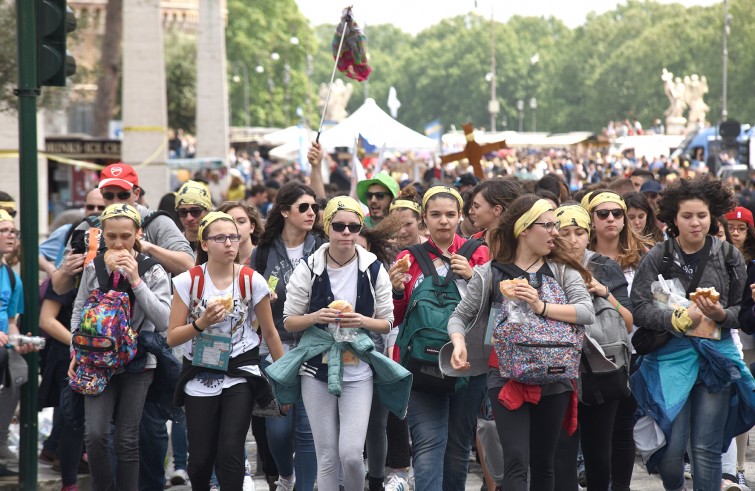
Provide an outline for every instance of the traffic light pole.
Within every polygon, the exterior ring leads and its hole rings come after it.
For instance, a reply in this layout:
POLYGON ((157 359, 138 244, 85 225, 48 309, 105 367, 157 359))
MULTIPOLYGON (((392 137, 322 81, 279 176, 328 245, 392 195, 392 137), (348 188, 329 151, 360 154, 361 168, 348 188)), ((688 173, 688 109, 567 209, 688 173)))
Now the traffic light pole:
MULTIPOLYGON (((27 0, 16 0, 17 22, 18 68, 18 87, 15 92, 19 99, 19 152, 21 236, 24 242, 22 258, 22 275, 24 287, 24 313, 21 330, 37 335, 39 322, 38 215, 37 128, 36 124, 37 100, 40 91, 37 85, 36 38, 37 25, 36 2, 27 0)), ((38 353, 32 353, 25 356, 30 374, 27 383, 22 386, 21 399, 21 436, 19 462, 19 489, 27 491, 37 490, 37 449, 38 431, 37 427, 38 353)))

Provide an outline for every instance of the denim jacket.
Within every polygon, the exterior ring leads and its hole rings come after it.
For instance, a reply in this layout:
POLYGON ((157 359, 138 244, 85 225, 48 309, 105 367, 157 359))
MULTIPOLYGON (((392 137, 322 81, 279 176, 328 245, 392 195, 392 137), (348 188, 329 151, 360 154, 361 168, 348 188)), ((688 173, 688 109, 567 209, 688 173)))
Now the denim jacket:
POLYGON ((304 362, 311 358, 328 352, 328 392, 340 397, 343 368, 341 362, 343 350, 349 348, 359 359, 371 365, 373 372, 374 391, 381 403, 402 420, 406 415, 412 381, 412 374, 400 365, 374 350, 374 343, 366 333, 360 333, 355 341, 350 343, 336 342, 331 334, 324 330, 316 328, 309 328, 304 333, 298 346, 287 353, 267 368, 266 373, 272 385, 275 396, 280 404, 293 404, 299 399, 301 389, 299 369, 304 362))

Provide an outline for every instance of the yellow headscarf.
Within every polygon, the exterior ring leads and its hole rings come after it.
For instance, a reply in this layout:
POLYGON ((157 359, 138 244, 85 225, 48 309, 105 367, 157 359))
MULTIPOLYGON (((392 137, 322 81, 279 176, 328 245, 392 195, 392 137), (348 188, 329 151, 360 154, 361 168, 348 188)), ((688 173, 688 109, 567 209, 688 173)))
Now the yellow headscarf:
POLYGON ((340 211, 349 211, 355 213, 359 218, 360 224, 364 224, 364 214, 361 203, 348 196, 338 196, 331 199, 328 203, 323 213, 324 226, 326 235, 329 236, 330 223, 335 215, 340 211))
POLYGON ((0 202, 0 207, 4 208, 8 208, 12 210, 12 211, 16 211, 16 202, 14 201, 2 201, 4 202, 0 202))
POLYGON ((409 209, 421 215, 422 209, 419 203, 411 200, 400 199, 393 202, 390 206, 390 210, 391 212, 396 209, 409 209))
POLYGON ((4 209, 0 209, 0 222, 9 221, 14 222, 14 218, 5 210, 4 209))
POLYGON ((514 237, 516 238, 543 214, 549 211, 553 211, 551 202, 544 199, 538 199, 533 205, 533 206, 516 221, 514 227, 514 237))
MULTIPOLYGON (((604 191, 595 195, 588 199, 586 205, 584 202, 588 195, 583 198, 582 206, 591 214, 598 205, 605 203, 616 203, 626 212, 627 209, 624 200, 616 193, 608 191, 604 191)), ((590 193, 591 195, 595 193, 590 193)))
POLYGON ((580 202, 581 206, 586 210, 588 210, 590 200, 594 192, 590 192, 586 193, 583 197, 580 202))
POLYGON ((212 210, 212 204, 209 189, 205 184, 200 182, 189 180, 182 185, 176 194, 175 207, 177 210, 180 205, 194 204, 208 210, 212 210))
POLYGON ((120 203, 122 204, 112 204, 105 208, 105 209, 100 216, 100 221, 103 222, 109 219, 120 217, 125 217, 131 219, 136 224, 138 229, 141 229, 142 218, 136 208, 130 205, 120 203))
POLYGON ((200 240, 205 240, 203 236, 204 230, 212 223, 217 220, 222 219, 227 220, 235 224, 235 221, 233 217, 223 212, 214 211, 207 214, 200 222, 198 232, 198 236, 200 240))
POLYGON ((447 193, 452 195, 458 202, 461 209, 464 205, 463 199, 456 189, 445 186, 433 186, 424 193, 422 204, 422 209, 426 209, 427 203, 431 197, 437 194, 442 193, 447 193))
POLYGON ((589 234, 591 221, 590 216, 582 206, 578 205, 567 205, 556 208, 556 223, 558 228, 573 226, 584 228, 589 234))

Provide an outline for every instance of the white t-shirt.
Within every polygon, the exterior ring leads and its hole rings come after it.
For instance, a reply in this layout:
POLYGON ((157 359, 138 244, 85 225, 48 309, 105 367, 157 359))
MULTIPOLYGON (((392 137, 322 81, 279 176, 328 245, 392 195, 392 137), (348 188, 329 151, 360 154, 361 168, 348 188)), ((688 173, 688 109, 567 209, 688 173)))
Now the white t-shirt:
POLYGON ((299 261, 303 258, 304 242, 298 246, 291 248, 286 247, 287 254, 290 261, 293 267, 295 269, 299 261))
MULTIPOLYGON (((344 300, 348 302, 353 306, 356 306, 357 296, 358 266, 358 258, 345 266, 335 270, 328 265, 327 272, 334 300, 344 300)), ((343 381, 348 382, 368 380, 372 377, 372 372, 370 366, 355 356, 352 357, 347 354, 344 359, 348 358, 354 364, 344 363, 343 381)))
MULTIPOLYGON (((190 313, 190 318, 195 319, 199 318, 207 306, 207 301, 219 296, 232 294, 234 298, 234 307, 232 313, 219 323, 210 327, 206 331, 218 334, 232 334, 232 344, 231 357, 235 357, 254 348, 260 344, 260 338, 251 324, 256 319, 254 308, 265 296, 269 296, 270 292, 264 277, 255 271, 252 277, 252 292, 251 305, 245 305, 239 289, 238 278, 226 288, 220 291, 214 284, 205 269, 203 292, 202 299, 194 311, 190 313)), ((223 389, 245 382, 245 378, 224 376, 222 379, 214 374, 205 373, 187 382, 184 391, 187 395, 204 397, 220 395, 223 389)), ((174 291, 191 310, 191 274, 187 271, 173 278, 174 291)), ((194 344, 194 339, 181 344, 183 356, 190 360, 193 358, 194 344)), ((259 366, 254 365, 241 368, 253 374, 260 374, 259 366)))

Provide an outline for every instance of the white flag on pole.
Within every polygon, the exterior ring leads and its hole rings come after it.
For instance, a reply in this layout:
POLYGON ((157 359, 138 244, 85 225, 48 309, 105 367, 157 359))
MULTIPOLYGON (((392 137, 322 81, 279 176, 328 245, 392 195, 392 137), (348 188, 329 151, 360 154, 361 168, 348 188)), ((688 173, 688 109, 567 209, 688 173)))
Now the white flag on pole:
POLYGON ((389 90, 387 105, 390 111, 392 117, 395 119, 397 118, 398 109, 401 107, 401 103, 397 97, 397 92, 395 87, 391 86, 389 90))

